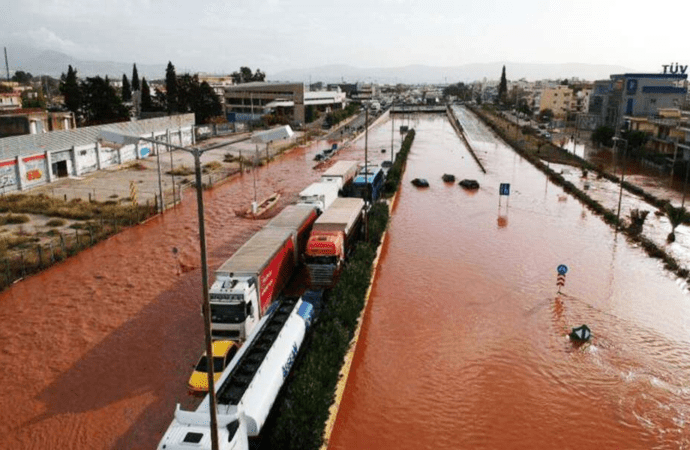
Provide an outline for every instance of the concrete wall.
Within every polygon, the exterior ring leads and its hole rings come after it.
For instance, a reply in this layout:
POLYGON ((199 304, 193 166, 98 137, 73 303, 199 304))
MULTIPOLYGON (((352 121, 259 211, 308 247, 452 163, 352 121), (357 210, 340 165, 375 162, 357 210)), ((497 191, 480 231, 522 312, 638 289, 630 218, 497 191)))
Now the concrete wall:
MULTIPOLYGON (((0 193, 24 190, 51 182, 57 179, 59 174, 52 169, 58 164, 66 167, 68 176, 80 176, 110 167, 115 166, 142 158, 155 157, 155 144, 141 141, 138 145, 131 144, 120 147, 113 145, 103 145, 96 142, 61 150, 14 158, 0 162, 0 193)), ((185 147, 193 144, 193 126, 185 128, 158 132, 145 136, 166 142, 169 138, 169 143, 185 147)), ((159 145, 161 153, 169 151, 166 146, 159 145)))

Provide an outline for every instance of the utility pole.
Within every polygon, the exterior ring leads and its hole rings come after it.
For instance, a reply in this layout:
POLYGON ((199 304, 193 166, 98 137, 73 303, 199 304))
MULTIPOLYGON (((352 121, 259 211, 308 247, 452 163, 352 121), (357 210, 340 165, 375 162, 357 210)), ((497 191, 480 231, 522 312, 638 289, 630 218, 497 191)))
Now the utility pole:
POLYGON ((176 200, 175 181, 174 171, 173 156, 173 151, 171 147, 169 150, 171 166, 171 170, 170 172, 172 181, 173 197, 173 208, 175 205, 176 200))
POLYGON ((392 121, 391 140, 391 163, 395 162, 394 161, 394 116, 392 110, 393 106, 391 104, 391 110, 390 114, 392 121))
POLYGON ((617 210, 617 219, 616 230, 620 229, 620 214, 622 198, 622 194, 624 178, 626 161, 627 140, 623 138, 614 137, 614 152, 615 154, 616 141, 620 140, 625 142, 623 153, 622 168, 620 182, 619 200, 617 210))
POLYGON ((162 183, 161 163, 160 160, 160 148, 157 142, 155 145, 157 160, 158 180, 160 200, 160 205, 159 210, 162 214, 165 209, 163 194, 162 183))
POLYGON ((6 71, 7 79, 8 83, 10 81, 9 68, 7 53, 7 50, 5 46, 4 48, 4 52, 6 67, 6 71))
POLYGON ((368 216, 367 211, 369 195, 368 167, 368 113, 369 109, 367 105, 365 112, 365 175, 365 199, 364 197, 365 205, 365 238, 368 242, 368 216))

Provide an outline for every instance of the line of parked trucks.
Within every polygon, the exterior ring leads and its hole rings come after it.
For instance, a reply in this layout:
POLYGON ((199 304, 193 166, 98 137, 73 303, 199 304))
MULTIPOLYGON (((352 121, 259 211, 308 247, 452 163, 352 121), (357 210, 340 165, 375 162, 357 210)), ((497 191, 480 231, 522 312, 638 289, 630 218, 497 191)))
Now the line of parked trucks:
MULTIPOLYGON (((302 191, 296 204, 288 206, 252 237, 217 269, 209 294, 211 313, 211 331, 213 339, 240 341, 243 345, 227 366, 216 385, 219 408, 219 434, 222 449, 248 449, 248 437, 257 436, 293 363, 312 319, 313 303, 320 301, 320 295, 309 294, 316 300, 308 303, 306 296, 291 299, 280 295, 300 265, 306 264, 311 288, 324 289, 333 285, 348 255, 363 232, 367 191, 371 200, 376 200, 383 184, 382 178, 379 187, 362 190, 355 184, 358 178, 365 184, 372 183, 379 172, 370 166, 365 174, 356 161, 339 161, 322 175, 321 180, 302 191), (355 193, 363 197, 344 197, 355 193)), ((160 442, 158 449, 211 449, 208 412, 208 395, 195 412, 181 411, 178 404, 173 421, 160 442)))

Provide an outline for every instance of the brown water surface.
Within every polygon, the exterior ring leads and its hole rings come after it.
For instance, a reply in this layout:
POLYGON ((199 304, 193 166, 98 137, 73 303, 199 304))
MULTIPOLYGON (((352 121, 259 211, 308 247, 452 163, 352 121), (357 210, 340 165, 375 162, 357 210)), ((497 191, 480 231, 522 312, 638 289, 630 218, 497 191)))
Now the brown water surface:
POLYGON ((616 449, 687 448, 690 444, 690 349, 690 302, 685 290, 659 263, 625 241, 579 203, 548 182, 544 176, 497 139, 470 114, 460 110, 461 122, 489 173, 483 175, 444 117, 416 116, 416 134, 352 368, 331 443, 331 449, 579 449, 583 448, 616 449), (565 337, 570 328, 585 323, 594 331, 593 342, 578 349, 565 337), (478 180, 482 187, 475 194, 441 181, 444 172, 478 180), (569 267, 562 296, 556 293, 556 267, 563 263, 569 267), (415 177, 427 178, 432 187, 418 190, 409 183, 415 177), (511 183, 511 196, 498 198, 500 182, 511 183))

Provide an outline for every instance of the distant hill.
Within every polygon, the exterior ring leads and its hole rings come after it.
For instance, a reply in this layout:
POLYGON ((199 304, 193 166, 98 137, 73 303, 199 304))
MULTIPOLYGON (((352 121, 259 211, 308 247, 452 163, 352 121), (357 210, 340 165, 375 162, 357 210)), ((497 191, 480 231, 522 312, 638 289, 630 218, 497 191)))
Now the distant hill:
POLYGON ((524 78, 530 81, 545 79, 552 79, 576 77, 586 80, 604 79, 615 73, 635 72, 637 70, 621 66, 585 64, 581 63, 549 64, 496 62, 492 63, 479 63, 444 67, 420 65, 412 65, 394 68, 362 68, 346 65, 330 65, 304 69, 288 70, 266 75, 270 81, 320 81, 328 83, 341 82, 376 82, 381 84, 404 83, 408 84, 421 83, 449 83, 466 82, 485 79, 499 79, 503 65, 505 65, 507 78, 513 80, 524 78))
MULTIPOLYGON (((542 79, 557 79, 576 77, 587 80, 604 79, 615 73, 635 72, 639 70, 613 65, 599 65, 578 63, 558 64, 544 64, 501 62, 468 64, 457 66, 439 66, 413 65, 391 68, 363 68, 347 65, 328 65, 311 68, 280 71, 276 73, 267 72, 267 81, 336 82, 374 82, 382 84, 449 83, 476 81, 486 78, 496 80, 500 78, 501 69, 505 64, 507 79, 512 80, 524 78, 531 81, 542 79)), ((37 75, 49 75, 59 77, 62 73, 66 73, 69 64, 76 68, 80 77, 100 75, 107 75, 114 79, 119 78, 124 74, 131 75, 133 62, 91 61, 83 61, 61 52, 50 50, 41 50, 22 44, 7 45, 10 71, 21 70, 37 75)), ((166 64, 147 64, 137 63, 138 75, 150 79, 162 79, 165 75, 166 64)), ((238 69, 229 67, 228 73, 238 69)), ((202 67, 193 70, 203 71, 202 67)))
MULTIPOLYGON (((108 75, 111 79, 120 79, 124 73, 131 77, 133 62, 128 63, 105 61, 83 61, 61 52, 50 50, 41 50, 23 45, 7 45, 9 63, 11 71, 21 70, 36 75, 47 75, 59 77, 62 73, 66 73, 69 65, 77 69, 79 78, 99 75, 104 76, 108 75)), ((140 77, 145 77, 150 80, 164 78, 167 64, 143 64, 137 63, 137 70, 140 77)))

